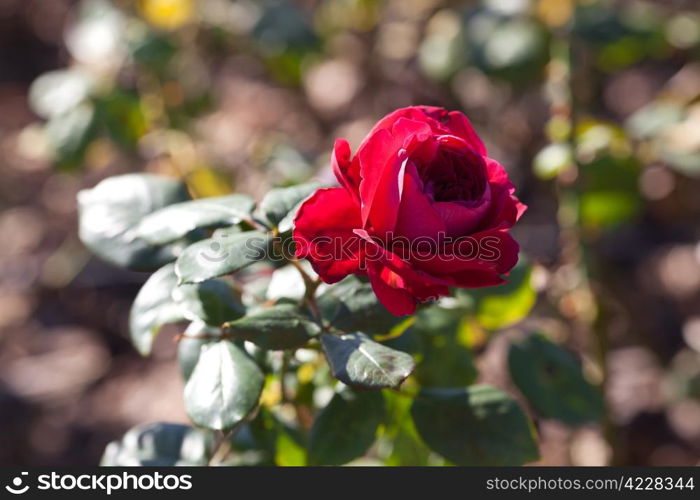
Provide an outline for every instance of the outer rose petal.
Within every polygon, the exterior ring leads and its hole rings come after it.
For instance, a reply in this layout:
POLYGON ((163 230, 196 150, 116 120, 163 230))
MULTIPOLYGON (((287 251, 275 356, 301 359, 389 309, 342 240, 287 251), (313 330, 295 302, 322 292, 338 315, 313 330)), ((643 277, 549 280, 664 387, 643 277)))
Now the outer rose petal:
POLYGON ((359 205, 359 186, 361 181, 358 162, 351 161, 351 150, 349 144, 345 139, 340 138, 335 141, 331 162, 333 171, 338 181, 353 197, 359 205))
POLYGON ((414 106, 399 109, 387 115, 378 122, 368 135, 368 138, 378 131, 384 129, 391 129, 396 121, 401 118, 405 118, 428 123, 434 133, 438 135, 447 134, 455 135, 467 141, 473 149, 485 156, 487 152, 483 142, 476 133, 467 117, 463 113, 456 111, 448 112, 442 108, 429 106, 414 106))
POLYGON ((360 272, 361 247, 359 238, 353 233, 353 229, 361 227, 361 220, 359 210, 350 193, 345 188, 327 188, 318 190, 302 204, 296 215, 293 236, 296 246, 296 258, 308 258, 313 268, 326 283, 334 283, 341 280, 350 274, 360 272))
POLYGON ((494 160, 489 158, 485 158, 486 162, 488 176, 492 194, 492 202, 488 213, 482 222, 479 227, 483 229, 497 228, 506 229, 512 227, 520 218, 527 208, 527 206, 520 202, 514 194, 515 188, 509 179, 505 170, 499 163, 494 160))
POLYGON ((412 315, 415 311, 416 301, 407 290, 391 285, 397 281, 397 275, 387 268, 375 265, 371 265, 368 270, 368 275, 373 290, 378 299, 387 309, 391 313, 397 316, 412 315))
POLYGON ((367 246, 365 252, 366 261, 368 268, 368 275, 379 300, 395 315, 411 314, 415 308, 415 303, 425 301, 449 294, 448 281, 444 279, 424 273, 392 252, 380 245, 363 230, 356 230, 355 233, 363 239, 367 246), (395 311, 408 311, 405 300, 406 294, 411 298, 412 304, 409 312, 400 313, 395 311))
POLYGON ((507 232, 496 230, 489 230, 471 235, 456 245, 460 248, 453 248, 441 255, 417 255, 413 260, 417 268, 434 276, 449 280, 452 285, 459 286, 461 281, 466 281, 466 275, 471 272, 481 273, 486 272, 497 276, 507 273, 517 263, 519 247, 518 243, 507 232), (458 274, 461 279, 457 281, 458 274))

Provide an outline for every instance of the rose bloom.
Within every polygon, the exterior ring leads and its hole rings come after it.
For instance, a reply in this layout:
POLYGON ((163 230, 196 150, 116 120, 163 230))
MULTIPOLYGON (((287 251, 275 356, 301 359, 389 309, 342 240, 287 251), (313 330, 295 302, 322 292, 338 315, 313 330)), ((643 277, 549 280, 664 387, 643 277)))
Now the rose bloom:
POLYGON ((487 156, 486 148, 464 114, 435 107, 416 106, 397 110, 380 120, 363 141, 353 158, 347 140, 337 139, 334 147, 332 166, 341 187, 319 189, 300 206, 295 219, 294 236, 297 258, 307 258, 323 281, 334 284, 350 274, 366 275, 378 299, 393 315, 413 314, 417 303, 448 295, 450 287, 476 288, 497 285, 517 262, 519 245, 507 232, 527 208, 513 195, 514 188, 502 166, 487 156))

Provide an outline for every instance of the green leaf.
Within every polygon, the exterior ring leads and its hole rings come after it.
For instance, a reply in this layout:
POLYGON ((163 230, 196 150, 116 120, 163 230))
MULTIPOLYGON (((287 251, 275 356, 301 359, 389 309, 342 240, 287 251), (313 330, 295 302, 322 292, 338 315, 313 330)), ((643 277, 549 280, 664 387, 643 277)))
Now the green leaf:
POLYGON ((106 448, 100 462, 100 466, 200 466, 207 465, 209 458, 209 452, 213 445, 213 433, 179 424, 158 422, 136 426, 127 432, 120 441, 111 442, 106 448))
POLYGON ((264 382, 264 375, 254 361, 240 348, 231 342, 223 340, 202 347, 198 362, 185 387, 185 407, 190 418, 196 425, 217 430, 228 430, 246 418, 257 406, 264 382))
POLYGON ((59 115, 51 116, 44 129, 46 137, 53 151, 55 164, 59 169, 72 170, 83 166, 87 149, 96 136, 97 131, 96 126, 94 108, 88 103, 84 103, 59 115))
POLYGON ((309 465, 340 465, 351 461, 365 454, 375 441, 377 429, 384 419, 385 415, 385 406, 382 394, 378 391, 356 391, 347 387, 342 387, 333 397, 326 407, 319 412, 314 421, 310 434, 308 457, 309 465))
POLYGON ((603 402, 601 394, 598 389, 585 379, 581 370, 572 355, 540 335, 530 335, 524 341, 511 345, 508 356, 509 367, 512 380, 541 417, 556 419, 571 425, 575 425, 597 421, 601 418, 603 410, 603 402))
POLYGON ((105 179, 93 188, 78 193, 79 216, 79 232, 81 240, 91 251, 101 258, 117 266, 140 270, 152 271, 173 260, 184 244, 178 243, 163 247, 150 245, 135 234, 135 228, 144 216, 168 205, 189 199, 185 185, 176 179, 148 174, 126 174, 105 179))
POLYGON ((137 229, 137 235, 150 243, 158 245, 168 243, 181 238, 197 228, 205 228, 237 224, 250 216, 255 205, 254 201, 249 197, 240 193, 226 196, 206 198, 174 204, 146 216, 142 219, 137 229))
POLYGON ((463 387, 473 383, 477 375, 472 351, 458 342, 458 332, 462 325, 463 316, 460 310, 447 309, 435 305, 420 311, 415 323, 404 336, 411 334, 418 336, 420 345, 419 351, 420 359, 416 369, 415 375, 422 387, 463 387))
POLYGON ((112 140, 119 145, 128 149, 134 149, 139 139, 147 132, 148 124, 139 97, 134 92, 121 90, 117 88, 107 94, 94 99, 98 120, 112 140))
POLYGON ((221 329, 212 327, 201 321, 197 320, 192 322, 185 331, 183 337, 179 340, 178 345, 177 358, 184 381, 188 380, 194 370, 200 356, 201 346, 218 341, 217 337, 221 337, 221 329))
POLYGON ((242 318, 225 324, 224 329, 225 333, 235 338, 249 341, 264 349, 280 350, 297 348, 306 344, 310 338, 320 333, 320 327, 296 305, 290 304, 279 304, 272 307, 255 312, 242 318))
POLYGON ((498 330, 510 327, 522 320, 530 313, 536 302, 537 294, 532 285, 531 276, 531 267, 522 259, 508 274, 506 283, 489 288, 470 290, 459 290, 458 295, 471 297, 476 303, 476 319, 480 325, 488 330, 498 330))
POLYGON ((146 355, 150 354, 154 340, 160 329, 163 325, 180 321, 186 319, 180 308, 171 297, 172 291, 178 286, 173 264, 168 264, 152 274, 139 291, 131 307, 129 321, 131 341, 139 353, 146 355))
POLYGON ((302 444, 285 428, 281 425, 279 425, 275 447, 275 464, 279 466, 290 467, 301 466, 305 466, 307 462, 307 457, 306 450, 302 444))
POLYGON ((397 388, 408 377, 415 367, 414 359, 408 354, 395 350, 373 341, 367 335, 360 332, 342 335, 324 334, 321 338, 321 343, 334 376, 347 385, 373 389, 390 388, 397 388))
POLYGON ((481 385, 464 388, 436 389, 425 389, 421 391, 412 406, 411 410, 416 428, 421 437, 430 448, 455 464, 489 466, 521 465, 538 459, 538 451, 532 424, 513 398, 502 391, 493 387, 481 385))
POLYGON ((270 238, 268 234, 257 231, 248 231, 240 233, 220 233, 220 237, 200 241, 186 248, 177 260, 176 265, 176 272, 182 283, 197 283, 226 274, 235 272, 265 257, 267 248, 270 238))
POLYGON ((262 200, 260 204, 260 210, 266 219, 273 227, 277 227, 284 218, 291 212, 302 202, 321 186, 314 182, 295 186, 283 188, 277 188, 270 190, 262 200))
POLYGON ((318 297, 318 304, 324 318, 336 328, 345 331, 361 331, 371 334, 387 334, 394 327, 407 318, 392 315, 378 300, 369 283, 364 282, 354 276, 350 276, 341 282, 332 286, 325 292, 318 297))
POLYGON ((195 284, 182 284, 173 289, 172 298, 177 303, 185 317, 192 321, 199 319, 210 325, 217 326, 221 325, 225 322, 242 316, 245 312, 245 308, 234 296, 230 287, 226 281, 218 279, 195 284))
POLYGON ((606 154, 581 167, 579 186, 581 190, 579 198, 579 211, 582 224, 590 228, 612 228, 635 218, 643 205, 639 192, 638 181, 640 170, 639 161, 633 157, 617 157, 611 154, 606 154))

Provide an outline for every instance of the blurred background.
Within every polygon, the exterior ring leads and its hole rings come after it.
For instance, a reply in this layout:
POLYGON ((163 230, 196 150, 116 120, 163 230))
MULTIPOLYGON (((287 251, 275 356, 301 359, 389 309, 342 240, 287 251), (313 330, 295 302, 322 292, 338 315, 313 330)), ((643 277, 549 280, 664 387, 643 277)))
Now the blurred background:
MULTIPOLYGON (((551 420, 538 420, 543 465, 692 465, 700 463, 700 159, 700 8, 695 0, 494 0, 472 1, 422 0, 0 0, 0 421, 0 463, 19 465, 97 464, 105 445, 136 424, 158 420, 186 422, 172 336, 161 334, 154 358, 141 359, 128 343, 127 311, 146 275, 116 269, 91 257, 77 239, 76 192, 110 175, 138 170, 181 176, 197 198, 239 191, 259 196, 271 186, 293 184, 315 175, 331 183, 328 159, 335 137, 346 137, 355 148, 378 118, 399 106, 430 104, 465 111, 487 144, 490 154, 507 168, 522 200, 530 206, 515 234, 532 266, 530 294, 506 304, 520 321, 508 328, 537 328, 563 339, 579 355, 592 380, 605 381, 606 425, 572 428, 551 420)), ((503 336, 476 342, 481 378, 508 388, 503 336)))

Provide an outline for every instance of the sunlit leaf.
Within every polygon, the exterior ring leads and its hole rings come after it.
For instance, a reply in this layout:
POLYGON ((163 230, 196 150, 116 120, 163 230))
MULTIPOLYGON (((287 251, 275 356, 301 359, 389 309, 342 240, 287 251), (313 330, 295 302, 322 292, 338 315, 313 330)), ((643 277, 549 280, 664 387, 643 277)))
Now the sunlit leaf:
POLYGON ((97 130, 94 108, 89 102, 77 106, 64 113, 53 115, 46 124, 44 131, 47 139, 52 149, 55 163, 58 168, 64 170, 73 170, 83 166, 87 149, 96 136, 97 130))
POLYGON ((387 388, 396 388, 408 377, 415 367, 415 362, 409 354, 389 348, 372 340, 364 334, 360 332, 340 335, 324 334, 321 338, 321 343, 334 376, 348 385, 374 389, 387 388))
POLYGON ((255 204, 250 197, 240 194, 219 197, 205 198, 176 204, 166 207, 144 217, 138 227, 137 232, 140 237, 152 244, 164 244, 179 239, 195 229, 237 224, 249 217, 255 204))
POLYGON ((479 294, 476 317, 479 324, 485 328, 491 330, 502 329, 511 326, 525 318, 530 312, 535 304, 537 297, 531 281, 531 267, 522 264, 512 269, 509 275, 507 283, 487 289, 481 290, 479 294))
POLYGON ((230 429, 249 415, 257 406, 264 382, 264 376, 257 364, 240 348, 225 339, 218 342, 202 346, 199 359, 185 387, 185 406, 190 419, 197 425, 211 429, 222 430, 230 429))
POLYGON ((182 283, 197 283, 226 274, 230 274, 246 267, 264 258, 270 238, 268 234, 257 231, 248 231, 239 233, 220 233, 220 237, 202 240, 186 248, 177 260, 176 265, 176 272, 182 283))
POLYGON ((189 199, 185 185, 175 179, 149 174, 126 174, 105 179, 92 189, 84 190, 78 194, 80 238, 91 251, 101 258, 115 265, 140 270, 154 270, 175 259, 176 253, 182 249, 183 243, 177 243, 163 247, 151 245, 137 237, 135 230, 143 216, 168 205, 189 199))
POLYGON ((203 322, 198 320, 191 323, 185 331, 183 336, 179 340, 178 345, 177 358, 184 381, 188 380, 198 362, 202 346, 217 341, 221 334, 221 329, 210 326, 203 322))
POLYGON ((29 90, 29 103, 33 111, 38 115, 44 118, 49 118, 67 113, 74 109, 86 100, 91 89, 92 83, 88 75, 83 71, 68 68, 45 73, 38 77, 32 84, 29 90))
POLYGON ((278 226, 298 205, 321 186, 317 183, 308 183, 285 188, 276 188, 269 191, 265 196, 260 203, 260 211, 269 223, 274 227, 278 226))
POLYGON ((100 462, 100 466, 117 466, 121 467, 136 466, 156 466, 160 467, 179 466, 200 466, 207 465, 210 451, 214 443, 214 435, 206 431, 179 424, 160 422, 140 425, 131 429, 118 441, 111 442, 106 448, 100 462))
POLYGON ((173 290, 177 285, 177 278, 172 264, 168 264, 151 275, 139 292, 132 305, 129 321, 131 340, 136 349, 143 355, 150 354, 155 337, 162 326, 166 324, 181 321, 185 319, 183 312, 171 296, 173 290))

